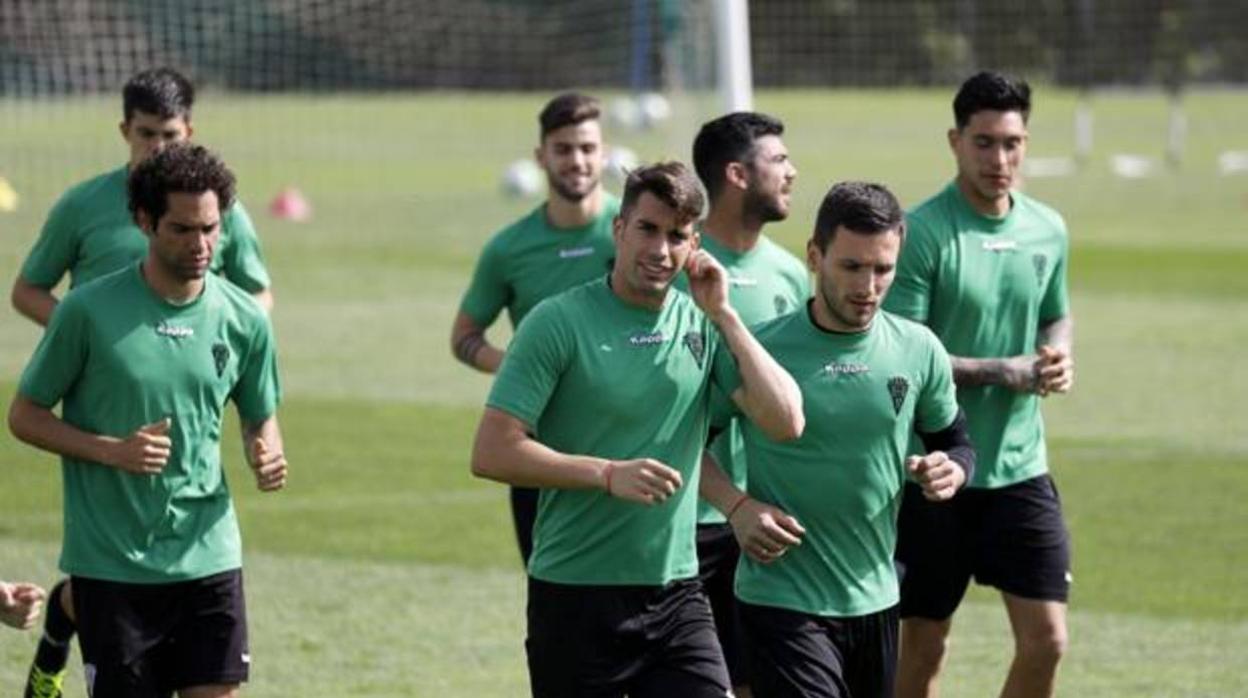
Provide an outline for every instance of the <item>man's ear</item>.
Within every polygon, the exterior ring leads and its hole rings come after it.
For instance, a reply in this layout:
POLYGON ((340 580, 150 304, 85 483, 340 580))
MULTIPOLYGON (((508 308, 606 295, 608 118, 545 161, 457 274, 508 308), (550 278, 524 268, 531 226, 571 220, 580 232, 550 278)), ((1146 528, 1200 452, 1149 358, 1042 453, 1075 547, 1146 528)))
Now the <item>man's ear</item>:
POLYGON ((135 222, 144 234, 150 237, 154 235, 155 231, 155 226, 153 221, 150 216, 146 211, 139 209, 135 214, 135 222))

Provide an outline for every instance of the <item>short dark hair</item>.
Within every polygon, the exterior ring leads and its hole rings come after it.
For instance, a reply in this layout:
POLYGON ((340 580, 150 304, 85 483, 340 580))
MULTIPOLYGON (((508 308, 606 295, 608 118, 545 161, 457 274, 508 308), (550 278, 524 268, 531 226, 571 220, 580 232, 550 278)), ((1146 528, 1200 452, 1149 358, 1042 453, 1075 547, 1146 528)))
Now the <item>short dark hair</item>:
POLYGON ((826 194, 820 206, 812 239, 822 252, 826 252, 827 247, 834 237, 837 229, 842 226, 858 234, 874 235, 896 230, 904 238, 905 229, 904 214, 898 200, 887 188, 880 184, 856 181, 837 183, 826 194))
POLYGON ((1000 73, 988 71, 982 71, 967 79, 960 88, 953 102, 954 115, 957 128, 962 129, 967 125, 974 114, 981 111, 1020 112, 1025 124, 1029 117, 1031 106, 1031 91, 1028 83, 1024 80, 1000 73))
POLYGON ((715 198, 724 185, 724 169, 731 162, 747 162, 753 156, 757 139, 770 135, 783 136, 784 124, 778 119, 766 114, 754 112, 734 112, 709 121, 702 126, 693 143, 693 162, 698 175, 706 189, 709 197, 715 198))
POLYGON ((551 132, 564 127, 592 120, 598 120, 601 115, 601 103, 597 98, 573 92, 567 92, 559 95, 550 100, 539 114, 540 138, 543 139, 551 132))
POLYGON ((123 88, 123 115, 126 122, 130 121, 137 110, 166 119, 182 117, 189 122, 194 98, 194 88, 188 79, 180 73, 168 67, 161 67, 143 71, 130 78, 123 88))
POLYGON ((140 210, 147 215, 154 226, 168 210, 168 195, 172 193, 201 194, 212 190, 217 196, 219 210, 224 211, 234 202, 236 181, 233 174, 219 157, 203 146, 186 143, 177 143, 168 146, 134 167, 128 177, 128 208, 137 223, 140 210))
POLYGON ((701 215, 706 202, 696 179, 688 167, 682 163, 675 161, 667 161, 635 169, 628 173, 621 202, 620 213, 621 218, 626 218, 642 194, 648 192, 667 205, 676 210, 678 219, 682 221, 697 220, 701 215))

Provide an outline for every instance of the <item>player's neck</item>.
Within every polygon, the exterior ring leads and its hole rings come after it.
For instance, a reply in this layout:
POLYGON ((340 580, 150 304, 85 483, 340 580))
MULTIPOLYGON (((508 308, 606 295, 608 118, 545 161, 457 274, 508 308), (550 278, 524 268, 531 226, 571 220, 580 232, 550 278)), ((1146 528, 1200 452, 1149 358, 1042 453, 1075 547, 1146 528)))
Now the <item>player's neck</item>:
POLYGON ((625 304, 653 311, 658 311, 662 309, 668 293, 670 293, 670 287, 666 289, 660 294, 650 294, 639 291, 630 285, 621 268, 617 264, 608 277, 608 285, 612 293, 625 304))
POLYGON ((173 275, 149 254, 144 260, 140 268, 143 279, 157 296, 175 305, 184 305, 192 301, 202 293, 205 282, 204 278, 185 280, 173 275))
POLYGON ((717 243, 737 253, 746 253, 753 249, 760 239, 763 223, 745 218, 739 206, 732 206, 718 201, 718 205, 712 206, 702 226, 703 233, 714 239, 717 243))
POLYGON ((552 193, 548 198, 546 205, 546 215, 548 223, 556 229, 570 229, 581 228, 592 222, 601 212, 603 204, 603 188, 599 186, 579 201, 570 201, 552 193))
POLYGON ((1007 192, 1004 196, 990 198, 984 196, 971 184, 961 177, 957 177, 957 186, 963 197, 977 213, 989 218, 1002 218, 1009 214, 1012 204, 1012 198, 1007 192))

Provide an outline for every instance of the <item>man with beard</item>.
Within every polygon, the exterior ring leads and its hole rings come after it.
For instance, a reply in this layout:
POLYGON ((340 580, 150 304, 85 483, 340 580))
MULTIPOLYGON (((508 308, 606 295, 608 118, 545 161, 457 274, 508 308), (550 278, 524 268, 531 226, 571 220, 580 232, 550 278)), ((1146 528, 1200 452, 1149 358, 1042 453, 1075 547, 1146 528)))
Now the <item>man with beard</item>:
MULTIPOLYGON (((728 272, 729 301, 748 327, 799 309, 810 295, 809 275, 802 262, 761 233, 764 225, 788 217, 791 187, 797 175, 782 138, 784 127, 780 120, 762 113, 736 112, 704 123, 693 144, 693 162, 710 200, 710 209, 701 229, 701 244, 728 272)), ((698 505, 698 553, 701 579, 713 609, 717 630, 738 698, 749 696, 732 585, 740 550, 723 514, 700 498, 698 505)), ((738 488, 744 489, 746 471, 739 427, 732 419, 712 442, 708 450, 738 488)))
MULTIPOLYGON (((540 140, 534 156, 547 175, 548 199, 527 215, 495 234, 485 245, 451 330, 451 348, 456 359, 486 373, 496 373, 505 353, 486 339, 485 332, 506 308, 514 329, 542 299, 597 278, 609 271, 614 253, 611 225, 619 210, 619 201, 604 191, 600 180, 604 158, 600 124, 601 104, 596 98, 570 92, 553 98, 539 114, 540 140)), ((522 558, 526 565, 532 550, 532 531, 538 496, 534 488, 513 487, 510 494, 514 528, 522 558)))
POLYGON ((529 575, 527 655, 534 697, 724 698, 732 694, 708 603, 699 586, 695 543, 696 507, 701 454, 707 434, 711 385, 717 385, 769 438, 793 439, 803 431, 800 398, 793 380, 761 349, 729 302, 726 273, 713 257, 699 249, 695 224, 704 200, 692 171, 671 161, 630 172, 613 234, 618 256, 610 274, 544 301, 519 328, 489 396, 471 458, 474 475, 542 489, 529 575), (688 274, 690 294, 671 288, 676 275, 688 274))
POLYGON ((979 469, 965 493, 948 505, 933 505, 909 488, 902 507, 897 559, 903 572, 898 697, 936 696, 952 620, 972 577, 980 584, 996 587, 1001 593, 1014 636, 1014 658, 1000 695, 1006 698, 1041 698, 1054 695, 1056 670, 1067 645, 1066 604, 1071 583, 1069 538, 1057 492, 1050 474, 1039 398, 1068 392, 1074 383, 1073 322, 1067 291, 1068 234, 1061 214, 1015 189, 1026 152, 1031 96, 1028 83, 999 73, 982 72, 964 81, 953 102, 955 124, 946 135, 958 169, 954 181, 907 215, 912 237, 900 261, 895 292, 887 300, 888 309, 931 327, 951 355, 959 402, 968 416, 969 430, 979 452, 979 469))
POLYGON ((740 492, 716 467, 705 468, 703 492, 728 517, 744 550, 735 581, 754 693, 765 698, 891 698, 897 647, 899 586, 892 559, 903 484, 912 477, 928 499, 948 500, 970 475, 975 459, 956 400, 949 358, 931 330, 878 309, 888 291, 905 234, 902 210, 893 195, 880 185, 850 182, 835 185, 824 198, 808 248, 808 265, 816 273, 815 297, 801 310, 754 328, 758 341, 799 384, 807 427, 799 439, 777 443, 748 422, 741 424, 749 470, 747 494, 740 492), (913 431, 921 433, 926 455, 906 458, 913 431))

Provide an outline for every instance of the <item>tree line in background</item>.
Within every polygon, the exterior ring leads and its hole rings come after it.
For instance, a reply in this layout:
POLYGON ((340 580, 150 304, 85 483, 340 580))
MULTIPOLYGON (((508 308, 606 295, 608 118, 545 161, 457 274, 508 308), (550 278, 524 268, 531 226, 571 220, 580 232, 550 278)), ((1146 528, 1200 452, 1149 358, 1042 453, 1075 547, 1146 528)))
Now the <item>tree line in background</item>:
MULTIPOLYGON (((0 94, 29 95, 113 91, 134 71, 157 63, 181 67, 205 85, 236 90, 354 90, 433 89, 548 90, 577 85, 635 87, 642 82, 698 84, 698 78, 672 76, 695 62, 704 82, 713 59, 713 29, 709 0, 169 0, 0 0, 0 94), (677 57, 700 51, 701 59, 674 66, 677 57)), ((989 67, 1014 71, 1035 80, 1074 86, 1128 85, 1177 87, 1191 83, 1248 83, 1248 2, 1237 0, 757 0, 750 5, 754 83, 760 87, 943 85, 957 82, 973 69, 989 67)))

